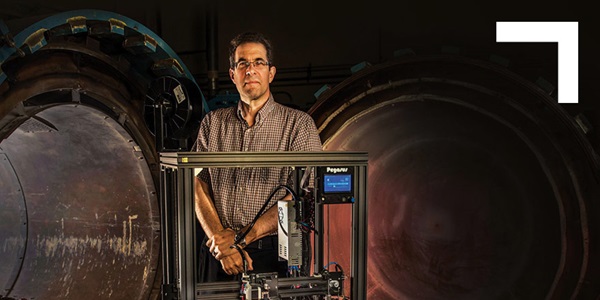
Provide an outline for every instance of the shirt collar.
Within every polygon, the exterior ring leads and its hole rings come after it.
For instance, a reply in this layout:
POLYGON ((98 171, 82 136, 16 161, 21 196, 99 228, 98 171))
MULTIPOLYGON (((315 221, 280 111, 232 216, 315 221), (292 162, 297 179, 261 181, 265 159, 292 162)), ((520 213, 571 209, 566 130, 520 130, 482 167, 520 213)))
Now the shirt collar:
MULTIPOLYGON (((255 122, 257 124, 261 122, 265 119, 274 108, 275 106, 275 102, 272 94, 270 92, 269 97, 261 109, 258 111, 255 122)), ((244 120, 242 107, 243 104, 241 100, 238 101, 237 109, 237 113, 238 117, 240 120, 244 120)))

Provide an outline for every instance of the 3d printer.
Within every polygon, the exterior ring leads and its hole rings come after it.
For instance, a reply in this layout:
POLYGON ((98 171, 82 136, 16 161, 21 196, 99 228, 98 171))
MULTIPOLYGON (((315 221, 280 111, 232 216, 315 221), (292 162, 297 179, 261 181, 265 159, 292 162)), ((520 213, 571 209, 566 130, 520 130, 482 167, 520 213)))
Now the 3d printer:
POLYGON ((208 153, 193 152, 161 152, 161 218, 163 275, 162 299, 243 299, 349 299, 366 299, 367 204, 366 200, 367 154, 362 152, 215 152, 208 153), (196 168, 226 168, 230 167, 291 167, 294 172, 294 186, 286 187, 294 196, 292 201, 278 201, 279 219, 278 234, 280 259, 287 259, 290 276, 282 278, 275 273, 245 273, 239 282, 196 283, 196 218, 194 212, 193 185, 196 168), (330 272, 323 258, 325 239, 323 207, 332 204, 352 205, 351 262, 349 274, 345 274, 341 266, 335 265, 336 269, 330 272), (302 193, 301 182, 311 174, 314 178, 314 193, 307 195, 302 193), (344 281, 350 281, 350 295, 344 295, 344 281))

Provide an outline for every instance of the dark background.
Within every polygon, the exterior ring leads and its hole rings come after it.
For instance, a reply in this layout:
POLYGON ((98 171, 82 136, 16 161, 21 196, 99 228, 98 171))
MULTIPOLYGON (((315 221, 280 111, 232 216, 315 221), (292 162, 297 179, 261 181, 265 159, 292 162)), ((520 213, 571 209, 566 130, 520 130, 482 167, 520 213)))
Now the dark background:
MULTIPOLYGON (((279 102, 307 110, 315 101, 315 92, 325 85, 334 86, 351 75, 350 67, 365 61, 373 65, 393 59, 396 52, 413 52, 417 55, 449 53, 487 60, 501 61, 516 73, 533 82, 545 82, 544 87, 557 88, 557 43, 496 43, 496 21, 579 21, 579 76, 580 98, 578 104, 563 104, 572 116, 583 114, 593 127, 600 127, 596 83, 600 80, 597 54, 600 50, 596 29, 600 29, 599 22, 591 6, 571 1, 387 1, 380 0, 362 1, 180 1, 139 1, 82 1, 2 0, 0 15, 14 35, 36 21, 60 12, 79 9, 96 9, 114 12, 140 22, 160 36, 179 56, 193 74, 208 100, 215 94, 236 93, 228 77, 227 45, 230 39, 239 32, 250 30, 261 31, 272 40, 275 50, 275 61, 278 71, 272 88, 279 102), (207 38, 211 16, 216 20, 217 66, 219 73, 217 89, 211 90, 208 83, 207 38)), ((598 134, 594 130, 589 135, 597 150, 598 134)))
POLYGON ((497 55, 509 60, 510 66, 534 82, 541 76, 556 86, 556 44, 549 43, 539 44, 500 44, 495 42, 495 21, 579 21, 580 41, 580 100, 578 105, 580 110, 593 108, 594 83, 598 81, 596 53, 600 50, 596 32, 599 23, 590 6, 566 1, 385 1, 381 0, 361 1, 182 1, 98 1, 80 1, 2 0, 0 8, 0 15, 14 35, 33 22, 60 12, 78 9, 97 9, 115 12, 142 23, 161 37, 181 57, 207 95, 207 16, 213 12, 217 20, 218 64, 220 79, 219 92, 234 90, 227 76, 227 43, 237 33, 248 30, 261 31, 272 39, 275 48, 276 62, 279 71, 275 81, 275 92, 281 92, 280 101, 306 108, 314 101, 314 93, 324 84, 334 85, 350 75, 350 67, 364 61, 375 64, 392 59, 396 50, 410 49, 418 55, 448 52, 485 59, 497 55))

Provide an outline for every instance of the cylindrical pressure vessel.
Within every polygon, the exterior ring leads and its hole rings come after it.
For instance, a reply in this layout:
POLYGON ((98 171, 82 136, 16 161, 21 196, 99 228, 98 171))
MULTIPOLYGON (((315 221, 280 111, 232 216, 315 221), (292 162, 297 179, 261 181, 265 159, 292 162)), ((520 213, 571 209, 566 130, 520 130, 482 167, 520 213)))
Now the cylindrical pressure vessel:
MULTIPOLYGON (((314 117, 326 150, 344 150, 367 151, 369 158, 368 187, 368 299, 595 299, 598 295, 598 244, 600 240, 598 227, 599 171, 598 158, 582 131, 553 98, 536 85, 500 66, 487 62, 455 56, 411 56, 366 68, 321 95, 309 112, 314 117)), ((330 237, 347 236, 349 212, 332 206, 327 217, 330 237)), ((350 240, 338 243, 332 237, 328 244, 331 261, 348 263, 350 240)))
POLYGON ((192 131, 193 115, 201 105, 201 93, 190 74, 180 60, 162 40, 142 25, 123 16, 104 11, 84 10, 63 13, 40 21, 15 36, 13 46, 6 44, 0 49, 0 249, 0 299, 158 299, 161 293, 160 220, 158 195, 159 169, 157 152, 176 144, 172 140, 186 140, 185 134, 192 131))

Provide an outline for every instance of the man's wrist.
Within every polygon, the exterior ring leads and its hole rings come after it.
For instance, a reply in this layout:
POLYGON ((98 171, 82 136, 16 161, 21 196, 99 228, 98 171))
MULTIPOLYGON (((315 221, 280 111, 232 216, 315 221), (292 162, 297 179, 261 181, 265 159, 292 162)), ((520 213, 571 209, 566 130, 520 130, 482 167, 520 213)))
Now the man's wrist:
POLYGON ((243 231, 244 230, 241 230, 237 232, 234 238, 234 242, 242 248, 245 248, 247 245, 246 240, 246 236, 242 237, 243 231))

